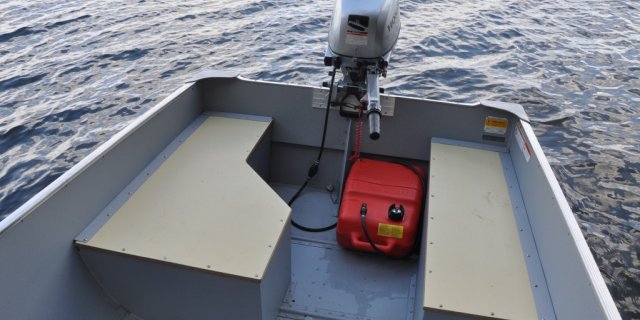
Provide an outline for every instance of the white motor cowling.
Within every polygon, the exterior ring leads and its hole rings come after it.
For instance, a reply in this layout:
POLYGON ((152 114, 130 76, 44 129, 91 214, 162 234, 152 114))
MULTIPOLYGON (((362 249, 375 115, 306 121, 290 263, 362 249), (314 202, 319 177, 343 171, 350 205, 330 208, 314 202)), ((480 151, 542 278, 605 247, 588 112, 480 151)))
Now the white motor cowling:
POLYGON ((399 4, 398 0, 336 0, 328 40, 329 49, 336 55, 346 57, 351 57, 367 59, 374 59, 383 58, 391 52, 398 38, 400 29, 399 4))

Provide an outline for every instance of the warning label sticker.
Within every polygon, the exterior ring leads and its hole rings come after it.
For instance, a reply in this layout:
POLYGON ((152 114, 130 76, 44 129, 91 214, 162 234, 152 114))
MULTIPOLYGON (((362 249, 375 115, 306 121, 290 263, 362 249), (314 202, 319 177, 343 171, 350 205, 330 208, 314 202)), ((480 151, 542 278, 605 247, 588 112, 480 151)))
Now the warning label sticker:
POLYGON ((486 133, 505 136, 508 125, 508 120, 505 118, 501 118, 497 117, 487 116, 484 123, 484 130, 486 133))
POLYGON ((359 32, 347 31, 346 33, 346 37, 345 41, 347 44, 361 46, 366 46, 368 42, 368 33, 364 32, 359 32))
POLYGON ((529 144, 526 140, 523 128, 519 123, 516 130, 515 131, 515 137, 518 144, 524 156, 526 161, 529 162, 532 152, 531 153, 531 148, 529 144))
POLYGON ((380 223, 378 225, 378 233, 377 231, 378 236, 388 237, 402 239, 403 237, 403 226, 380 223))

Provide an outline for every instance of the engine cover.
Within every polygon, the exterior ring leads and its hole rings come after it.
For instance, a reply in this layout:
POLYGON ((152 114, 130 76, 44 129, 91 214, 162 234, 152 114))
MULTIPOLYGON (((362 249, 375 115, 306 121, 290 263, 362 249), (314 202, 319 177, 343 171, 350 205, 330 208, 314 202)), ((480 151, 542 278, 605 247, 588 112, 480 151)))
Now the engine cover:
POLYGON ((336 0, 328 40, 330 50, 335 54, 345 57, 376 59, 381 58, 389 53, 398 39, 400 29, 399 0, 336 0))
MULTIPOLYGON (((401 164, 368 159, 359 159, 354 164, 345 183, 344 191, 339 212, 338 221, 336 230, 338 243, 345 248, 371 252, 375 251, 365 236, 361 222, 361 206, 366 203, 367 211, 365 220, 368 233, 372 241, 383 253, 397 257, 404 257, 411 253, 418 233, 423 197, 423 188, 420 180, 414 171, 401 164)), ((417 168, 421 175, 422 170, 417 168)))

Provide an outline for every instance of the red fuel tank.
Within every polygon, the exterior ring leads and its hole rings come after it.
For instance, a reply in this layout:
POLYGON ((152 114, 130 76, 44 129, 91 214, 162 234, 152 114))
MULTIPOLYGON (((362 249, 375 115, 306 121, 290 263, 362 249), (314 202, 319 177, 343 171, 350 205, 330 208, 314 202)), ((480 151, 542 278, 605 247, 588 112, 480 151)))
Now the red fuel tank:
POLYGON ((364 251, 375 251, 364 234, 361 218, 361 210, 364 204, 366 208, 365 224, 371 240, 379 250, 388 255, 398 257, 408 256, 413 248, 419 226, 423 197, 423 186, 419 175, 424 176, 423 170, 415 166, 415 171, 401 164, 390 162, 360 158, 354 163, 346 181, 340 207, 336 231, 338 243, 346 248, 364 251))

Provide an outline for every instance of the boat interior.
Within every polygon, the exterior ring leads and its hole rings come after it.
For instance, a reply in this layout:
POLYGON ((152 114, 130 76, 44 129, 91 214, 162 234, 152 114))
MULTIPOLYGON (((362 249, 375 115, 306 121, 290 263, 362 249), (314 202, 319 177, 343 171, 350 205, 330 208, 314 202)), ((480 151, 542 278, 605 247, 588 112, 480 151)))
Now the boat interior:
MULTIPOLYGON (((362 136, 361 151, 364 158, 399 161, 424 169, 426 188, 418 243, 412 255, 404 259, 346 249, 337 243, 335 229, 310 233, 290 226, 291 218, 306 226, 320 227, 335 224, 355 142, 357 119, 344 118, 335 110, 330 111, 326 145, 319 172, 291 207, 286 204, 303 182, 320 146, 327 89, 247 80, 228 73, 209 72, 188 83, 98 149, 24 207, 22 214, 0 233, 2 261, 20 261, 30 269, 20 272, 25 277, 9 277, 3 271, 0 280, 17 291, 6 297, 7 305, 20 306, 0 310, 1 318, 40 318, 46 311, 26 308, 26 296, 56 318, 129 319, 588 319, 607 317, 609 297, 598 271, 579 230, 521 106, 490 101, 469 105, 385 95, 379 141, 362 136), (14 244, 23 249, 15 253, 3 247, 14 244), (30 278, 49 279, 35 286, 30 278), (53 228, 52 234, 37 232, 53 228)), ((20 268, 10 262, 5 269, 20 268)))

